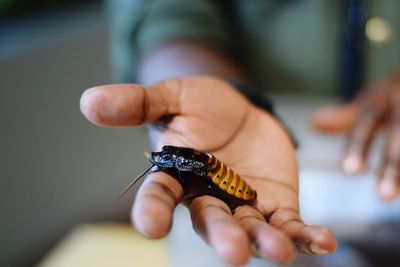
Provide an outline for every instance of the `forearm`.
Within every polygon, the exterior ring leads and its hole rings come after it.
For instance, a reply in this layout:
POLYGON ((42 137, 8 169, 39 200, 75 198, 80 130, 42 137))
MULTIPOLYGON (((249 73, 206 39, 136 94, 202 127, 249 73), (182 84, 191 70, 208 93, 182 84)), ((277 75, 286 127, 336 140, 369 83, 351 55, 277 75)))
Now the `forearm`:
POLYGON ((143 58, 140 63, 137 70, 136 76, 139 82, 144 85, 150 85, 162 80, 180 77, 199 75, 210 75, 224 79, 239 80, 243 80, 243 75, 238 67, 226 56, 221 55, 212 50, 197 44, 181 42, 167 44, 162 46, 143 58))

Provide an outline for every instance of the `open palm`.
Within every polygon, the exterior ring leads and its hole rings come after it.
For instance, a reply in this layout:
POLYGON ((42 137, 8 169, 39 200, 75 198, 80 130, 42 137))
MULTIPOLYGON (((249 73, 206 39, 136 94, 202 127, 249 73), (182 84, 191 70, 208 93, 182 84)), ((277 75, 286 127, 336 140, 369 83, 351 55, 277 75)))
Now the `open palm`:
MULTIPOLYGON (((298 196, 298 174, 294 148, 284 129, 273 117, 250 103, 227 83, 217 79, 206 77, 198 77, 165 81, 146 89, 137 85, 114 85, 102 86, 87 90, 82 97, 81 104, 82 111, 89 120, 102 126, 135 126, 151 122, 150 131, 151 139, 155 150, 160 150, 163 145, 169 145, 193 147, 213 154, 239 174, 257 191, 258 197, 257 207, 244 206, 238 207, 233 214, 227 205, 220 200, 210 196, 198 197, 188 204, 195 230, 214 248, 222 259, 229 263, 237 265, 246 263, 252 253, 251 248, 255 248, 260 256, 282 263, 289 262, 293 257, 294 247, 299 251, 309 253, 322 254, 336 251, 336 242, 330 231, 318 226, 308 226, 303 223, 299 215, 298 196)), ((183 189, 176 180, 161 171, 148 176, 137 194, 132 213, 132 219, 138 231, 151 238, 158 238, 167 234, 171 226, 173 212, 176 206, 183 198, 183 189)))

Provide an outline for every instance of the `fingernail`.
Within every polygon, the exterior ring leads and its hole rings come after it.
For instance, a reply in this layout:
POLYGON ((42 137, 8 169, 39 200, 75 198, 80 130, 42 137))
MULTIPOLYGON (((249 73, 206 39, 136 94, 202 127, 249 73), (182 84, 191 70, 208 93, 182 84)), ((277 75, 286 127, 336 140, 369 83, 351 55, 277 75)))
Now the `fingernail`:
POLYGON ((345 158, 345 159, 342 166, 345 173, 346 172, 348 174, 355 174, 360 171, 362 164, 360 158, 355 155, 350 155, 345 158))
POLYGON ((396 171, 390 168, 386 168, 384 173, 383 178, 379 186, 379 191, 382 196, 386 199, 388 200, 392 200, 396 197, 397 193, 397 188, 396 175, 396 171))
POLYGON ((322 248, 316 243, 311 243, 310 248, 311 251, 316 254, 327 254, 330 252, 327 250, 322 248))

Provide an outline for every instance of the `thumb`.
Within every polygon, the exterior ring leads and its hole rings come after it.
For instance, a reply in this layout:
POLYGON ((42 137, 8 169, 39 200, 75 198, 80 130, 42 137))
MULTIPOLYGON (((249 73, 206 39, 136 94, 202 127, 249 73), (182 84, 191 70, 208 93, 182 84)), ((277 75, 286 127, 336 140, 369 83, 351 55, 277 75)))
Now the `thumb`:
POLYGON ((162 82, 150 87, 146 88, 136 84, 118 84, 98 86, 86 90, 81 97, 80 104, 81 111, 86 118, 93 123, 101 126, 122 127, 137 126, 146 123, 154 122, 162 117, 170 115, 178 114, 180 109, 179 98, 181 88, 179 80, 169 80, 171 81, 162 82))
POLYGON ((342 134, 348 132, 351 128, 355 120, 357 111, 357 104, 355 101, 350 103, 336 106, 331 106, 323 107, 314 112, 311 117, 311 124, 314 129, 318 131, 323 133, 334 134, 342 134))

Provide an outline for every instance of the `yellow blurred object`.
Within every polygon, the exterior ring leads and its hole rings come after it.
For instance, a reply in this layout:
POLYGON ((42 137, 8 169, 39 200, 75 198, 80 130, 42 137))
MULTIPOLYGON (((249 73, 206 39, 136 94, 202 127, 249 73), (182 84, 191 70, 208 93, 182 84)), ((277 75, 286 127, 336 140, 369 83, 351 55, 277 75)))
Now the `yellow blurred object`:
POLYGON ((150 267, 166 267, 170 266, 166 239, 158 240, 150 240, 143 237, 133 231, 131 226, 127 225, 115 224, 87 224, 81 225, 76 228, 58 245, 50 253, 37 267, 69 267, 73 266, 98 267, 126 267, 139 267, 143 266, 150 267))
POLYGON ((377 17, 373 17, 369 19, 368 20, 365 27, 366 34, 369 40, 374 43, 379 44, 383 44, 387 42, 390 39, 391 35, 391 30, 390 26, 388 22, 382 18, 377 17))

